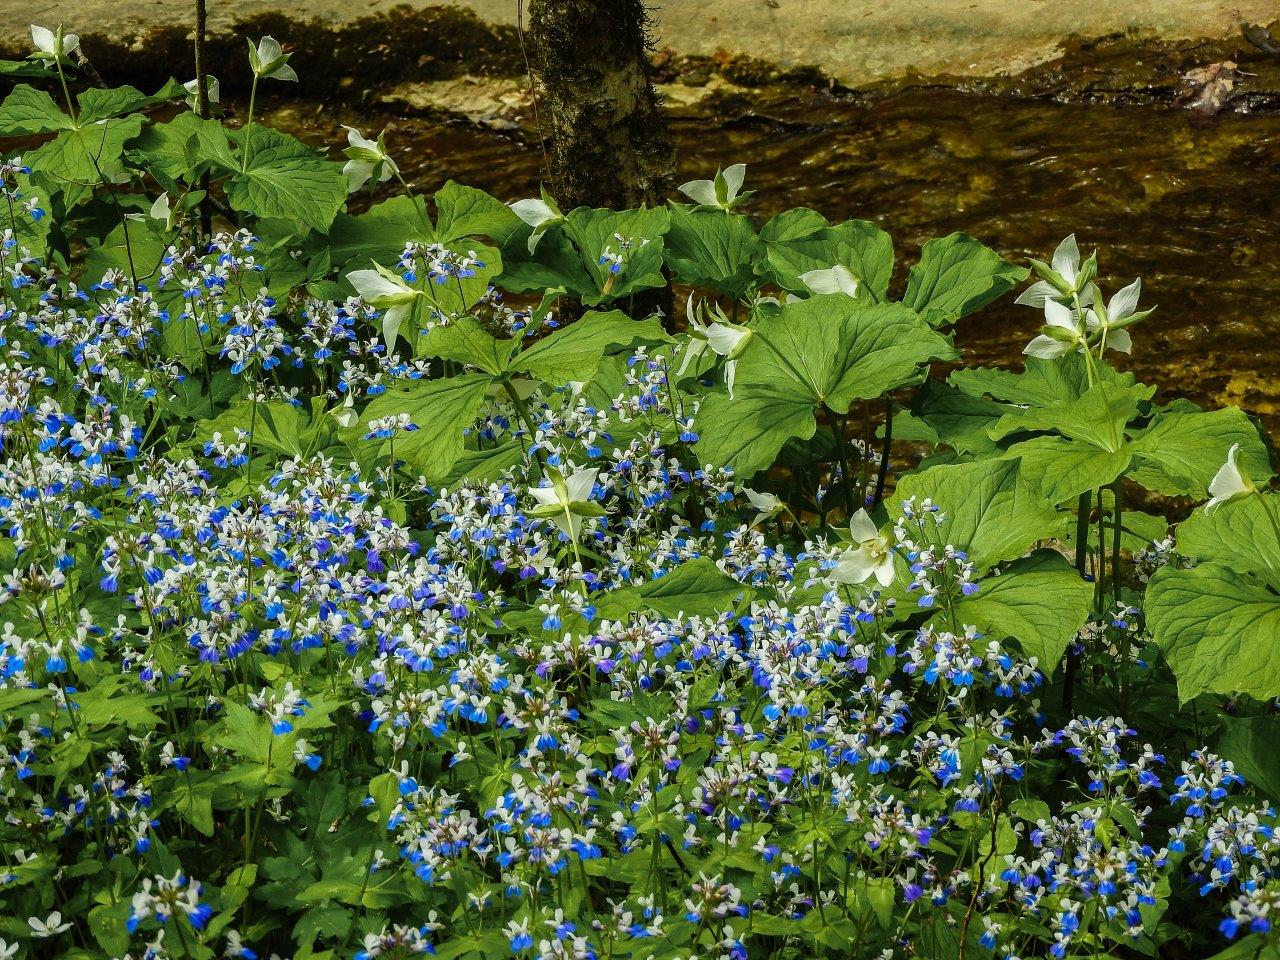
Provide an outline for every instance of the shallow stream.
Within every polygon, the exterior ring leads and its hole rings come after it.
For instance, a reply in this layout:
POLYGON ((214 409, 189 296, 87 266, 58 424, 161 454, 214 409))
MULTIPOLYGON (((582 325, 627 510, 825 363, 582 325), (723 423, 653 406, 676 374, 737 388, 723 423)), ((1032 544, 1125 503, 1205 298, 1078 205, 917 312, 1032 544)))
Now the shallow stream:
MULTIPOLYGON (((879 222, 898 243, 899 283, 924 240, 956 230, 969 231, 1010 258, 1047 257, 1059 240, 1074 230, 1084 251, 1099 248, 1104 291, 1110 294, 1136 276, 1143 277, 1145 304, 1159 304, 1158 313, 1137 330, 1130 367, 1143 379, 1206 404, 1235 403, 1275 424, 1280 420, 1280 115, 1225 113, 1209 119, 1177 108, 1061 103, 968 95, 954 90, 917 88, 869 104, 814 92, 791 93, 763 102, 721 104, 714 115, 676 117, 682 177, 707 176, 719 165, 745 161, 757 211, 767 215, 792 206, 812 206, 833 221, 854 216, 879 222)), ((510 200, 535 194, 541 171, 541 150, 527 130, 504 133, 425 117, 280 104, 269 120, 316 142, 339 143, 342 122, 373 132, 385 125, 406 175, 427 191, 451 176, 510 200)), ((1040 323, 1036 313, 1008 300, 963 322, 956 338, 973 363, 1013 363, 1040 323)))

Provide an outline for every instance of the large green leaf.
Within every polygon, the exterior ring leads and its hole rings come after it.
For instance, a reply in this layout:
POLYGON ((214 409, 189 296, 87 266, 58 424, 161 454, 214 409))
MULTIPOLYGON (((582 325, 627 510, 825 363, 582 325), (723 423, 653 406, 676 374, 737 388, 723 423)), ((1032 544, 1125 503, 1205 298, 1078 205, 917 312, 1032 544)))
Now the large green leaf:
POLYGON ((1275 749, 1280 740, 1280 715, 1267 715, 1254 717, 1229 717, 1215 751, 1232 762, 1237 772, 1244 777, 1246 782, 1272 801, 1280 800, 1280 750, 1275 749))
POLYGON ((1219 505, 1211 515, 1202 508, 1197 510, 1177 527, 1177 552, 1201 562, 1215 562, 1244 573, 1259 572, 1280 583, 1280 540, 1270 517, 1280 516, 1280 495, 1268 493, 1259 496, 1251 496, 1219 505))
POLYGON ((343 264, 354 260, 362 264, 368 259, 387 265, 395 263, 409 241, 427 243, 434 238, 425 221, 421 206, 415 206, 414 201, 405 196, 397 196, 376 205, 360 215, 338 214, 330 230, 331 256, 334 264, 343 264))
POLYGON ((438 357, 470 366, 496 377, 501 376, 509 365, 511 356, 518 344, 516 340, 501 340, 494 337, 477 322, 468 316, 463 316, 445 326, 437 327, 419 339, 419 353, 423 356, 438 357))
POLYGON ((321 232, 327 230, 346 200, 347 182, 340 165, 326 159, 301 141, 271 128, 255 125, 249 137, 251 145, 249 165, 246 170, 231 177, 227 185, 227 196, 232 208, 262 218, 298 221, 321 232))
POLYGON ((1132 453, 1127 447, 1112 451, 1081 441, 1043 435, 1011 446, 1007 456, 1020 458, 1022 476, 1032 485, 1037 487, 1050 502, 1059 504, 1073 500, 1083 493, 1110 484, 1127 470, 1132 460, 1132 453))
POLYGON ((751 221, 744 216, 713 209, 694 208, 673 203, 669 230, 665 237, 665 258, 681 282, 708 289, 736 298, 744 298, 755 282, 755 257, 760 243, 751 221))
MULTIPOLYGON (((912 403, 912 413, 934 431, 934 437, 961 452, 979 456, 994 453, 999 447, 987 432, 1008 410, 1007 406, 982 397, 976 397, 936 380, 929 380, 921 387, 912 403)), ((895 438, 899 435, 895 421, 895 438)))
POLYGON ((508 206, 481 190, 449 180, 433 195, 437 210, 436 240, 447 245, 471 236, 487 236, 500 245, 520 226, 521 221, 508 206))
POLYGON ((910 271, 903 303, 917 312, 939 322, 951 321, 974 311, 996 299, 1027 278, 1028 271, 1005 261, 996 253, 969 235, 957 232, 946 237, 929 241, 923 246, 920 260, 910 271))
POLYGON ((562 386, 570 382, 589 382, 594 377, 601 360, 608 354, 637 341, 660 342, 669 340, 657 320, 638 321, 619 311, 599 312, 589 311, 575 322, 538 341, 518 354, 509 365, 510 373, 522 373, 554 386, 562 386))
POLYGON ((667 282, 662 275, 663 257, 663 237, 669 227, 669 211, 665 208, 618 211, 580 207, 569 213, 562 228, 576 249, 581 265, 592 280, 594 289, 582 294, 583 304, 595 306, 645 289, 662 286, 667 282), (616 274, 599 262, 607 249, 620 254, 623 242, 633 244, 620 271, 616 274))
POLYGON ((27 164, 45 176, 59 182, 67 195, 69 207, 86 199, 91 195, 94 185, 104 180, 111 180, 122 171, 121 161, 126 143, 138 135, 144 122, 141 114, 73 129, 64 129, 53 139, 26 156, 27 164))
POLYGON ((78 95, 79 111, 76 123, 82 126, 135 113, 153 105, 167 101, 185 92, 178 83, 172 81, 155 95, 147 95, 129 85, 107 88, 91 87, 78 95))
POLYGON ((718 390, 704 398, 694 422, 701 438, 695 446, 700 462, 731 468, 744 481, 773 463, 784 444, 793 437, 807 440, 813 436, 817 425, 812 400, 794 389, 792 380, 782 384, 761 383, 738 387, 734 397, 718 390))
POLYGON ((238 164, 231 149, 226 131, 218 121, 201 118, 193 112, 184 112, 167 123, 151 124, 129 144, 136 160, 152 170, 158 170, 171 180, 185 180, 192 183, 204 169, 210 168, 221 171, 238 170, 238 164))
POLYGON ((762 316, 753 327, 762 335, 753 341, 738 363, 738 383, 789 383, 796 392, 808 398, 815 405, 824 404, 837 413, 845 413, 854 400, 874 398, 918 379, 922 366, 932 360, 949 360, 959 356, 948 340, 931 329, 913 312, 897 304, 874 304, 831 293, 792 303, 773 316, 762 316))
POLYGON ((1119 451, 1125 444, 1125 427, 1137 414, 1141 404, 1153 396, 1156 388, 1138 384, 1114 384, 1098 383, 1078 397, 1056 401, 1044 406, 1009 411, 991 430, 990 435, 996 440, 1020 431, 1034 432, 1056 430, 1064 436, 1106 451, 1119 451))
POLYGON ((26 84, 20 84, 8 95, 0 106, 0 130, 6 136, 34 134, 73 129, 75 125, 70 117, 63 111, 49 94, 26 84))
POLYGON ((1146 487, 1162 494, 1205 497, 1209 483, 1224 462, 1231 445, 1240 444, 1239 458, 1242 470, 1252 477, 1260 480, 1271 475, 1268 453, 1257 428, 1242 411, 1233 406, 1209 412, 1174 408, 1162 414, 1133 443, 1136 456, 1136 468, 1131 476, 1146 487))
POLYGON ((893 266, 893 245, 888 233, 869 221, 853 220, 805 234, 800 232, 816 224, 812 211, 804 211, 761 236, 766 242, 766 255, 771 279, 784 289, 798 293, 808 293, 808 288, 800 278, 806 273, 839 265, 847 267, 874 300, 885 300, 893 266))
POLYGON ((597 605, 600 616, 618 620, 637 608, 647 608, 667 617, 688 616, 717 616, 732 609, 735 603, 748 589, 745 585, 724 573, 709 558, 695 558, 681 564, 665 575, 637 587, 629 587, 610 592, 601 598, 597 605))
POLYGON ((1060 554, 1045 550, 1014 562, 1001 575, 981 581, 979 593, 959 600, 954 609, 958 623, 976 625, 983 633, 1016 639, 1026 655, 1035 657, 1041 670, 1050 674, 1060 661, 1067 646, 1088 617, 1094 590, 1060 554))
POLYGON ((1184 703, 1203 693, 1247 694, 1262 700, 1280 695, 1280 610, 1280 595, 1258 580, 1213 562, 1186 569, 1167 566, 1154 575, 1147 589, 1145 611, 1155 641, 1161 646, 1177 680, 1179 697, 1184 703))
POLYGON ((946 516, 935 537, 966 551, 980 572, 994 564, 1018 558, 1035 542, 1054 538, 1062 525, 1052 505, 1019 475, 1017 459, 934 466, 921 472, 903 477, 888 504, 889 514, 894 517, 901 511, 903 502, 914 496, 917 503, 929 498, 946 516))
MULTIPOLYGON (((974 396, 990 396, 997 400, 1036 407, 1079 397, 1090 388, 1090 378, 1084 358, 1079 354, 1071 354, 1056 360, 1047 360, 1031 357, 1026 358, 1024 371, 1019 373, 997 368, 973 368, 958 370, 951 374, 948 381, 959 390, 974 396)), ((1097 367, 1098 380, 1127 387, 1136 381, 1131 373, 1119 374, 1104 364, 1097 367)))
MULTIPOLYGON (((463 450, 464 431, 473 425, 493 378, 483 374, 468 374, 447 379, 427 380, 396 384, 370 402, 361 416, 362 425, 389 415, 407 414, 419 430, 398 435, 394 440, 394 456, 429 479, 446 475, 463 450)), ((391 441, 382 441, 382 452, 390 454, 392 446, 391 441)))

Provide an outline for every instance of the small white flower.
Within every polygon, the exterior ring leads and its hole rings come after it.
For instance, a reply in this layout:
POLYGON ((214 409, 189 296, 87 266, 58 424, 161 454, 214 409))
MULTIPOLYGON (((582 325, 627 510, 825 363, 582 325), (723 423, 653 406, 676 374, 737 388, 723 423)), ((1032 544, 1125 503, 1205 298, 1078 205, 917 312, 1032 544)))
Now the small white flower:
POLYGON ((858 546, 846 550, 840 555, 835 566, 828 575, 831 580, 844 584, 861 584, 874 575, 882 587, 888 587, 895 578, 893 543, 891 535, 882 535, 865 510, 860 509, 850 520, 850 532, 852 540, 858 546))
POLYGON ((1154 308, 1138 312, 1137 308, 1141 290, 1141 279, 1139 278, 1116 293, 1106 305, 1102 305, 1100 295, 1093 297, 1095 308, 1086 311, 1086 325, 1090 335, 1103 333, 1106 347, 1127 354, 1132 351, 1132 339, 1126 327, 1133 325, 1150 314, 1154 308))
POLYGON ((1257 486, 1241 472, 1238 461, 1239 453, 1239 443, 1232 445, 1222 466, 1211 481, 1208 488, 1211 498, 1205 506, 1206 515, 1212 513, 1223 504, 1257 492, 1257 486))
POLYGON ((64 34, 61 24, 55 31, 33 24, 30 27, 31 36, 36 49, 35 57, 41 59, 55 60, 72 55, 79 47, 79 37, 74 34, 64 34))
POLYGON ((346 126, 349 145, 344 152, 348 159, 342 171, 348 180, 348 191, 353 193, 359 190, 371 179, 379 183, 388 180, 398 172, 398 167, 386 152, 383 133, 375 141, 367 139, 355 128, 346 126))
POLYGON ((859 281, 845 265, 837 264, 828 269, 814 270, 801 275, 799 279, 814 294, 842 294, 855 299, 858 295, 859 281))
POLYGON ((48 938, 64 932, 71 928, 71 923, 62 921, 62 915, 57 911, 52 911, 44 921, 36 917, 30 917, 27 922, 32 929, 34 938, 48 938))
POLYGON ((740 200, 745 199, 746 195, 738 196, 745 179, 746 169, 745 164, 735 164, 717 173, 714 179, 705 179, 689 181, 679 186, 678 190, 700 205, 719 208, 727 211, 733 208, 740 200))
POLYGON ((736 360, 751 342, 753 335, 751 329, 717 321, 706 323, 700 318, 704 311, 697 306, 691 294, 687 306, 690 339, 685 346, 685 352, 676 376, 683 376, 690 363, 708 349, 727 360, 725 367, 725 380, 729 395, 732 399, 736 370, 736 360))
POLYGON ((5 940, 0 937, 0 960, 11 960, 16 954, 19 948, 19 943, 10 944, 5 940))
POLYGON ((1040 308, 1053 299, 1079 295, 1081 306, 1087 305, 1092 301, 1088 286, 1095 271, 1082 269, 1081 256, 1074 234, 1064 239, 1055 250, 1050 265, 1035 260, 1031 261, 1042 278, 1022 293, 1016 300, 1017 304, 1040 308))
POLYGON ((280 44, 273 37, 267 36, 261 39, 256 47, 249 41, 249 58, 251 67, 256 78, 268 78, 289 81, 298 81, 298 75, 287 63, 291 54, 285 54, 280 44))

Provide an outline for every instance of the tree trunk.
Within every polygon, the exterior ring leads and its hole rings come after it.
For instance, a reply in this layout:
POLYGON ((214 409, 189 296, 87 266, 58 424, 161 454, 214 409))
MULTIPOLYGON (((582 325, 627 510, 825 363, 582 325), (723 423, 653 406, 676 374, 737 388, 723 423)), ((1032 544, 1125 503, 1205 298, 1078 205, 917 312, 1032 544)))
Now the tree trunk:
POLYGON ((648 17, 643 0, 530 0, 530 40, 540 87, 540 110, 550 129, 550 191, 564 210, 583 205, 619 209, 664 203, 673 183, 675 153, 674 142, 657 94, 647 76, 648 17))

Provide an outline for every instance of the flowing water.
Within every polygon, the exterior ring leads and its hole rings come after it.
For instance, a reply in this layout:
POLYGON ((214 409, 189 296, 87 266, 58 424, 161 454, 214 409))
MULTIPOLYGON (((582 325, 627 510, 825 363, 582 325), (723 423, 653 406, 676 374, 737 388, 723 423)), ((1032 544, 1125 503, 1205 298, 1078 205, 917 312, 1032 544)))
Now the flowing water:
MULTIPOLYGON (((898 284, 924 241, 959 229, 971 233, 1010 258, 1048 257, 1059 239, 1075 231, 1083 251, 1100 250, 1101 276, 1107 294, 1141 275, 1145 304, 1159 304, 1157 314, 1135 330, 1135 352, 1128 365, 1141 379, 1206 404, 1233 403, 1280 424, 1280 115, 1223 114, 1209 119, 1175 108, 1074 104, 975 96, 943 89, 914 89, 869 104, 805 91, 697 116, 676 117, 682 177, 707 176, 719 165, 745 161, 755 210, 766 215, 794 206, 812 206, 834 221, 854 216, 877 221, 898 243, 898 284)), ((367 110, 330 109, 321 114, 286 105, 269 119, 316 142, 337 143, 344 122, 372 131, 385 126, 407 176, 427 190, 452 177, 509 200, 537 194, 542 157, 534 137, 367 110)), ((961 322, 956 338, 970 363, 1013 363, 1038 328, 1040 317, 1009 299, 961 322)))

